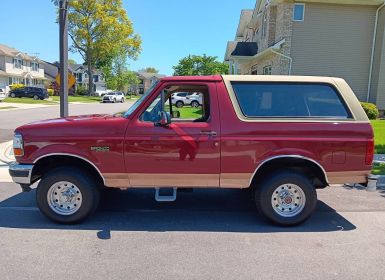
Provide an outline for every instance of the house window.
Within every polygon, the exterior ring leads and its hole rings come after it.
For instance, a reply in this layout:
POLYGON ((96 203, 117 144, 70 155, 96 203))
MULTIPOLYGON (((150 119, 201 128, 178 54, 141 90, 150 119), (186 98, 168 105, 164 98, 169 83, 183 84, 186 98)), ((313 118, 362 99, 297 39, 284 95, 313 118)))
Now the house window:
POLYGON ((19 77, 9 77, 9 85, 16 84, 24 84, 25 82, 25 80, 19 77))
POLYGON ((271 75, 272 73, 272 66, 270 65, 263 68, 263 75, 271 75))
POLYGON ((31 70, 34 71, 39 71, 39 64, 35 62, 31 62, 31 70))
POLYGON ((14 68, 22 69, 23 62, 22 60, 17 58, 13 58, 13 62, 14 68))
POLYGON ((99 76, 97 75, 93 75, 94 81, 95 82, 99 82, 99 76))
POLYGON ((304 21, 305 11, 305 4, 299 3, 295 3, 297 4, 294 4, 293 16, 293 20, 296 21, 304 21))

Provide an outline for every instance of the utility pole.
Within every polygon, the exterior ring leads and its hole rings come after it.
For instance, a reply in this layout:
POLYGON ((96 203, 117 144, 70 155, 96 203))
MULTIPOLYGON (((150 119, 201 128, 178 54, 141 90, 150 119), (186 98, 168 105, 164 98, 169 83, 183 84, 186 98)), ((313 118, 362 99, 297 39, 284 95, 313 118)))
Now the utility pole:
POLYGON ((60 117, 68 117, 68 29, 67 20, 68 0, 59 0, 59 24, 60 58, 60 117))

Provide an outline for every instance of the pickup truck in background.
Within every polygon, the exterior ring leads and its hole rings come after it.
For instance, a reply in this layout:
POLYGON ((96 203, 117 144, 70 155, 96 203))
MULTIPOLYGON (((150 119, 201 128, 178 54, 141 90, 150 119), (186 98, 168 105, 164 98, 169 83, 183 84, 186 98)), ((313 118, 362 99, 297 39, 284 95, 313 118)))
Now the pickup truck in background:
POLYGON ((80 222, 96 210, 102 188, 154 188, 157 201, 175 201, 178 188, 230 188, 249 189, 253 192, 256 206, 261 216, 274 223, 287 226, 299 224, 307 219, 314 211, 317 201, 316 189, 339 183, 365 183, 371 171, 374 147, 373 131, 366 115, 351 89, 343 79, 325 77, 265 76, 224 76, 174 77, 163 78, 157 83, 123 114, 75 116, 36 122, 15 129, 14 152, 17 162, 10 166, 10 173, 16 183, 27 186, 39 181, 37 188, 37 203, 42 213, 55 222, 64 223, 80 222), (177 108, 171 99, 175 92, 190 92, 203 95, 200 108, 177 108))

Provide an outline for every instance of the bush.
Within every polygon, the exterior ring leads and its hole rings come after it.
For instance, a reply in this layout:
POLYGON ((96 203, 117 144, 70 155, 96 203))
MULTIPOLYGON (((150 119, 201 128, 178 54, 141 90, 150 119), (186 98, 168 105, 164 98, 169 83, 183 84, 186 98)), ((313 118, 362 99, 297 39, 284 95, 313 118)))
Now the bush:
POLYGON ((379 116, 379 112, 377 106, 375 104, 369 103, 361 102, 361 104, 365 112, 370 120, 374 120, 378 118, 379 116))
POLYGON ((9 86, 11 90, 22 88, 26 87, 25 86, 24 84, 13 84, 9 86))
POLYGON ((47 89, 48 94, 49 96, 53 96, 54 94, 54 89, 47 89))
POLYGON ((76 86, 75 95, 87 95, 88 92, 87 91, 86 87, 82 85, 78 85, 76 86))

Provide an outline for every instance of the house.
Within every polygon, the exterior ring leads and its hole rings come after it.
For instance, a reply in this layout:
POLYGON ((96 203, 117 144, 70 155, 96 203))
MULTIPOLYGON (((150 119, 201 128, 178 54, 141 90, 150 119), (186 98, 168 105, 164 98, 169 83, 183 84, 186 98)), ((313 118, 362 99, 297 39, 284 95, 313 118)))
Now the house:
POLYGON ((136 89, 133 90, 138 94, 144 94, 154 83, 160 79, 161 78, 166 76, 161 74, 156 73, 142 72, 136 72, 137 76, 140 82, 136 89))
MULTIPOLYGON (((74 75, 76 79, 76 82, 75 87, 83 86, 86 89, 88 89, 89 76, 88 67, 82 64, 69 64, 69 69, 74 75)), ((102 71, 96 68, 93 72, 93 91, 100 94, 106 92, 107 88, 106 82, 104 78, 104 75, 102 71)))
POLYGON ((31 56, 18 50, 2 44, 0 44, 0 88, 4 88, 7 93, 9 90, 9 86, 13 84, 22 84, 32 86, 44 87, 45 76, 44 69, 41 64, 41 60, 35 56, 31 56))
POLYGON ((228 42, 224 61, 229 64, 230 73, 235 74, 274 75, 303 75, 334 76, 341 77, 347 80, 360 100, 375 103, 381 110, 385 110, 385 17, 384 0, 258 0, 253 10, 242 10, 234 41, 228 42))

